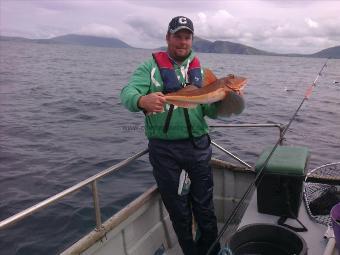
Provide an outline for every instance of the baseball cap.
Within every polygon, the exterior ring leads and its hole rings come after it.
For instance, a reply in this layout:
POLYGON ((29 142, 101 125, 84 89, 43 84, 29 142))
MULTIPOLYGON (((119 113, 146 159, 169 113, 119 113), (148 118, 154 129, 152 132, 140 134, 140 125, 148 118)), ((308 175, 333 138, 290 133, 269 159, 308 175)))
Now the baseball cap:
POLYGON ((194 33, 194 29, 192 21, 188 18, 183 16, 176 16, 178 17, 174 17, 170 22, 168 28, 168 32, 173 34, 182 29, 186 29, 194 33))

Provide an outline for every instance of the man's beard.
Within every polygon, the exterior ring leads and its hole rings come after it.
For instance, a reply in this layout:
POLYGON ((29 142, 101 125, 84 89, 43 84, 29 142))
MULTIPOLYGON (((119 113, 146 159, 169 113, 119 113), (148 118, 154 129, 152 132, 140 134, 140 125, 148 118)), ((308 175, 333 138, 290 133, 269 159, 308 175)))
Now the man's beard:
POLYGON ((178 55, 174 55, 169 52, 170 57, 177 62, 182 62, 186 60, 191 53, 191 50, 188 52, 189 53, 183 56, 178 55))
POLYGON ((174 56, 173 58, 175 61, 182 62, 191 54, 189 53, 185 56, 174 56))

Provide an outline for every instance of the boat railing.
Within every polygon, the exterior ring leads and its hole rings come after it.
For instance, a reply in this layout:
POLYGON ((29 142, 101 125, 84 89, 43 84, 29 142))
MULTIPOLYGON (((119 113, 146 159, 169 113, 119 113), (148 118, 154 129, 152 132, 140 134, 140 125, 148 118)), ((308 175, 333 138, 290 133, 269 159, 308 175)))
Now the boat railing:
MULTIPOLYGON (((236 128, 234 127, 251 128, 257 127, 266 128, 278 128, 279 130, 279 140, 281 145, 282 143, 284 138, 283 136, 283 132, 286 126, 281 124, 274 123, 270 124, 262 124, 248 123, 246 124, 225 124, 213 125, 209 125, 210 128, 236 128)), ((252 169, 251 165, 250 165, 232 153, 216 143, 217 142, 212 141, 211 143, 217 148, 240 163, 250 169, 252 169)))
POLYGON ((97 181, 105 176, 118 170, 125 166, 149 152, 148 149, 146 149, 120 162, 115 165, 104 170, 86 179, 63 191, 38 203, 33 206, 26 209, 0 222, 0 230, 1 230, 21 220, 54 203, 69 195, 74 193, 86 186, 91 184, 94 205, 95 211, 96 223, 96 227, 100 228, 102 224, 101 221, 101 216, 98 196, 97 181))
MULTIPOLYGON (((114 172, 126 166, 137 159, 148 153, 148 149, 145 149, 126 159, 86 179, 63 191, 40 202, 16 214, 5 219, 0 222, 0 231, 12 225, 45 208, 66 197, 78 191, 86 186, 90 185, 92 190, 93 201, 95 213, 96 225, 96 230, 100 231, 102 227, 101 214, 101 209, 100 209, 98 193, 97 182, 99 180, 105 176, 114 172)), ((283 130, 282 125, 278 124, 230 124, 228 125, 211 125, 210 127, 214 128, 227 127, 278 127, 280 130, 280 138, 283 130)), ((253 168, 251 166, 228 151, 219 145, 212 141, 213 145, 235 159, 242 164, 249 168, 253 168)))

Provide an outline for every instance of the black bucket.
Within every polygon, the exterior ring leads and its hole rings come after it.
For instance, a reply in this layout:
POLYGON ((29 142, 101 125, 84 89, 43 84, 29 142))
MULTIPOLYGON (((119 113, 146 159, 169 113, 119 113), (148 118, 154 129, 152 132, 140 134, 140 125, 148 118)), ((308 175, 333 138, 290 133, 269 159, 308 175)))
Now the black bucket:
POLYGON ((233 255, 280 255, 289 255, 293 254, 298 255, 307 255, 307 248, 306 244, 304 240, 301 236, 289 229, 281 226, 270 224, 249 224, 239 229, 231 238, 228 243, 229 248, 232 252, 233 255))

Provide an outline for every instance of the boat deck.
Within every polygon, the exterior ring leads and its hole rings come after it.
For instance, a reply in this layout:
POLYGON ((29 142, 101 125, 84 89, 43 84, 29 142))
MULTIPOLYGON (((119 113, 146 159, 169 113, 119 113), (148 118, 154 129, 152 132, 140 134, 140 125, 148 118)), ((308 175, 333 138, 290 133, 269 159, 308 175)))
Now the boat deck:
POLYGON ((178 243, 171 249, 166 251, 166 255, 183 255, 183 253, 178 243))
MULTIPOLYGON (((308 255, 319 255, 323 254, 327 244, 327 239, 323 238, 324 235, 327 229, 327 227, 317 223, 313 222, 309 217, 305 208, 304 204, 302 203, 300 208, 299 215, 299 220, 307 227, 308 231, 307 232, 297 233, 302 236, 306 242, 308 247, 308 255)), ((255 191, 247 208, 239 226, 239 228, 249 224, 260 223, 277 224, 278 216, 271 215, 259 213, 257 210, 257 195, 255 191)), ((183 255, 178 243, 171 249, 166 251, 166 255, 183 255)), ((296 220, 288 220, 287 223, 291 225, 299 227, 299 225, 296 225, 296 220)), ((336 247, 331 255, 340 255, 336 249, 336 247)), ((221 229, 224 223, 219 223, 219 229, 221 229)), ((225 242, 221 241, 221 247, 225 242)))
MULTIPOLYGON (((306 209, 303 202, 300 207, 298 219, 305 225, 308 230, 307 232, 302 232, 298 233, 305 241, 307 245, 308 249, 308 255, 319 255, 323 254, 327 244, 327 239, 324 239, 323 237, 328 227, 317 223, 311 220, 307 213, 306 209)), ((252 198, 239 226, 240 227, 250 224, 261 223, 276 224, 279 217, 267 214, 262 214, 257 211, 257 194, 255 191, 252 198)), ((299 227, 294 219, 290 220, 290 219, 286 222, 290 225, 299 227)), ((339 255, 338 251, 335 248, 332 255, 339 255)))
MULTIPOLYGON (((166 255, 183 255, 183 253, 178 243, 178 241, 175 246, 172 248, 168 250, 166 250, 166 255)), ((224 239, 219 243, 224 244, 226 239, 228 239, 229 236, 231 236, 227 234, 222 237, 224 239)), ((219 232, 221 230, 224 225, 224 223, 223 222, 219 222, 218 225, 219 232)), ((233 229, 232 228, 236 229, 237 226, 234 225, 229 228, 233 229)))

